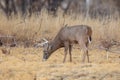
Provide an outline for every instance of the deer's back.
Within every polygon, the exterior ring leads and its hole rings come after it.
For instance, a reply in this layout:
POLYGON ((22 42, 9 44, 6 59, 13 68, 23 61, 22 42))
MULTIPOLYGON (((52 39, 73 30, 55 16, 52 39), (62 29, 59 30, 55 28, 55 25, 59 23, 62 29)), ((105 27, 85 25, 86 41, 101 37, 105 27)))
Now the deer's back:
POLYGON ((91 36, 92 32, 91 28, 89 26, 85 25, 77 25, 75 26, 65 27, 61 29, 60 33, 59 31, 59 35, 60 37, 59 38, 63 41, 78 42, 76 41, 83 39, 81 40, 88 38, 88 36, 91 36))

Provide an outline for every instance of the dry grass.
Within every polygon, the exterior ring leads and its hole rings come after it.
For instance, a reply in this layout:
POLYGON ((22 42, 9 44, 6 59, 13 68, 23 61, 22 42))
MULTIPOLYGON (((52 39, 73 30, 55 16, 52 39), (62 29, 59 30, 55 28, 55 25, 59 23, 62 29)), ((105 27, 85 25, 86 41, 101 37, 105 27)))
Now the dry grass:
POLYGON ((63 49, 57 50, 46 62, 42 62, 42 50, 41 48, 37 49, 33 48, 26 48, 19 47, 21 48, 12 48, 11 50, 11 54, 9 55, 5 55, 0 52, 0 80, 119 80, 120 78, 120 68, 119 70, 120 64, 120 59, 119 54, 110 54, 109 59, 108 61, 106 58, 106 52, 104 51, 97 50, 93 50, 89 52, 90 58, 90 63, 85 62, 84 64, 80 61, 82 61, 82 53, 77 49, 73 49, 73 54, 72 59, 73 57, 73 61, 71 64, 69 61, 69 55, 65 63, 62 63, 64 55, 63 53, 63 49))
POLYGON ((114 39, 119 40, 120 38, 119 34, 120 35, 119 31, 120 33, 120 27, 119 29, 120 23, 120 18, 116 19, 113 17, 112 16, 108 19, 95 19, 87 18, 87 19, 84 17, 80 15, 79 14, 76 18, 73 16, 65 16, 64 18, 60 12, 58 17, 54 17, 53 19, 53 17, 48 15, 44 10, 41 14, 41 16, 35 16, 35 15, 30 18, 26 18, 24 21, 20 16, 16 18, 16 17, 11 18, 13 19, 7 20, 5 17, 5 16, 0 15, 0 29, 1 33, 3 33, 9 35, 16 35, 17 39, 24 40, 29 39, 33 39, 45 37, 47 37, 51 38, 55 36, 60 28, 63 27, 64 27, 65 24, 72 25, 76 25, 83 24, 91 26, 93 30, 93 40, 97 40, 101 38, 114 39), (33 37, 34 35, 34 38, 33 37))
MULTIPOLYGON (((32 48, 14 47, 16 48, 11 48, 10 53, 9 55, 2 54, 2 52, 0 52, 0 80, 119 80, 120 78, 120 68, 119 70, 120 64, 120 59, 119 54, 112 54, 109 56, 109 60, 106 59, 106 52, 104 51, 97 50, 93 50, 89 52, 90 58, 91 63, 81 63, 81 57, 82 55, 78 49, 73 49, 73 62, 69 64, 69 55, 67 58, 66 63, 63 64, 62 61, 64 56, 63 51, 63 49, 60 49, 55 52, 46 62, 42 62, 42 49, 40 48, 38 49, 32 48)), ((48 16, 44 11, 41 15, 43 16, 33 16, 30 18, 26 18, 25 21, 20 17, 16 18, 14 16, 11 20, 7 20, 4 16, 0 15, 0 34, 11 35, 15 35, 18 40, 23 40, 30 39, 35 40, 43 37, 47 37, 51 38, 55 36, 59 29, 65 25, 63 24, 74 25, 83 24, 91 26, 93 30, 93 41, 97 40, 101 38, 113 39, 120 40, 120 27, 119 29, 120 23, 120 19, 115 20, 115 19, 111 17, 110 19, 104 19, 100 21, 99 19, 92 19, 90 18, 86 19, 82 16, 77 16, 75 20, 73 16, 65 16, 65 18, 64 19, 60 13, 58 17, 53 18, 52 16, 48 16)))

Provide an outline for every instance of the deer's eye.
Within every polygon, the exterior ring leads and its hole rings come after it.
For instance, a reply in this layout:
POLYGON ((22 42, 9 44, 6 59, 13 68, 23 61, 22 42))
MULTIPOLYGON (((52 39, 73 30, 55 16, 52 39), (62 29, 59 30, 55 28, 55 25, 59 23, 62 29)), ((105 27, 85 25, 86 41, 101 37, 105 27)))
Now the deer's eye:
POLYGON ((47 55, 47 51, 43 50, 45 51, 43 51, 45 55, 47 55))

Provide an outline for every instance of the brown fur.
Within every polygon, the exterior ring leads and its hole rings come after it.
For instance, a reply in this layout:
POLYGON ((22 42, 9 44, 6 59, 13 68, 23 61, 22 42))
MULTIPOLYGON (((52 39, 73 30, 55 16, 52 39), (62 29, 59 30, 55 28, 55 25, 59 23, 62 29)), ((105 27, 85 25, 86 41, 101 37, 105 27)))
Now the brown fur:
POLYGON ((85 60, 85 56, 87 55, 88 61, 89 63, 88 49, 88 45, 89 41, 91 41, 92 30, 89 26, 85 25, 74 25, 76 26, 64 27, 58 32, 58 33, 54 39, 54 40, 44 45, 44 52, 43 59, 48 59, 51 54, 58 49, 64 47, 65 49, 65 54, 63 62, 65 62, 68 49, 69 49, 70 61, 72 61, 72 57, 71 52, 73 43, 74 44, 79 44, 80 48, 83 49, 84 53, 83 57, 83 61, 85 60))

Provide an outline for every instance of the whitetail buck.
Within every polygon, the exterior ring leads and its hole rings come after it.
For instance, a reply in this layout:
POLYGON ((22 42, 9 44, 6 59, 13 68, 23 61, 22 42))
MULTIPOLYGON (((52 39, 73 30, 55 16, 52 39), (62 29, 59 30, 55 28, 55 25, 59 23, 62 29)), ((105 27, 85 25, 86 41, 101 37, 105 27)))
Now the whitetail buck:
POLYGON ((78 25, 67 27, 67 25, 61 29, 60 30, 56 36, 53 41, 49 42, 48 43, 46 39, 44 43, 42 43, 42 45, 44 49, 43 59, 44 61, 48 59, 53 52, 60 48, 64 47, 65 51, 64 59, 63 62, 65 62, 68 49, 69 49, 70 61, 71 63, 72 59, 71 51, 72 49, 72 45, 76 43, 77 44, 79 44, 80 48, 81 49, 82 49, 84 53, 83 56, 83 63, 85 60, 86 55, 89 63, 88 47, 88 43, 91 41, 92 31, 91 27, 90 27, 86 25, 78 25))

